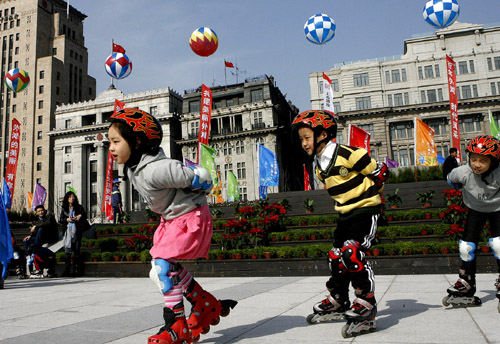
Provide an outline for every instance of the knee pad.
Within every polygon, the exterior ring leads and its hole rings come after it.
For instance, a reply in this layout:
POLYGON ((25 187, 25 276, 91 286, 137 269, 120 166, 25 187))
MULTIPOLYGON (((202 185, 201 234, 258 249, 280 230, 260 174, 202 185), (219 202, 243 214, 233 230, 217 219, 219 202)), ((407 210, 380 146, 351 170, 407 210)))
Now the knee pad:
POLYGON ((365 256, 361 249, 360 245, 357 241, 349 240, 344 243, 344 247, 342 249, 342 258, 343 262, 349 271, 350 272, 361 272, 364 268, 365 260, 365 256))
POLYGON ((500 260, 500 235, 499 237, 491 238, 489 240, 489 245, 495 257, 495 258, 500 260))
POLYGON ((172 287, 172 286, 176 284, 169 275, 170 271, 175 271, 176 264, 170 264, 167 260, 161 259, 152 259, 151 262, 152 267, 149 274, 150 279, 156 284, 162 294, 167 293, 172 287))
POLYGON ((341 249, 333 247, 329 252, 328 257, 329 267, 332 274, 332 276, 344 274, 347 270, 342 260, 341 253, 341 249))
POLYGON ((461 240, 459 242, 459 251, 461 260, 462 260, 466 262, 470 262, 474 260, 475 256, 476 244, 472 242, 468 242, 461 240))

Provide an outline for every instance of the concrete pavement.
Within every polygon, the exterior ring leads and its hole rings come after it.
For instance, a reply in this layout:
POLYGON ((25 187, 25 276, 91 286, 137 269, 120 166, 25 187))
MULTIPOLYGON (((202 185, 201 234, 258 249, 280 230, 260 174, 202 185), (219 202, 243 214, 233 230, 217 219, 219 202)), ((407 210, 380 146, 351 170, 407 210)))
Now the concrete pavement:
MULTIPOLYGON (((344 342, 355 343, 500 343, 500 315, 494 287, 495 274, 478 274, 477 279, 477 294, 483 301, 482 307, 447 309, 440 304, 447 287, 456 280, 457 275, 376 275, 376 295, 379 303, 378 328, 376 332, 349 339, 342 338, 341 329, 345 322, 328 323, 308 325, 305 319, 312 309, 312 305, 324 298, 326 277, 286 277, 198 278, 201 285, 219 298, 232 298, 240 302, 235 309, 206 335, 202 335, 200 343, 287 344, 344 342)), ((61 278, 37 280, 20 280, 10 277, 5 283, 5 289, 0 291, 0 343, 31 344, 77 344, 82 343, 145 344, 149 336, 155 333, 162 324, 162 296, 148 278, 61 278)))

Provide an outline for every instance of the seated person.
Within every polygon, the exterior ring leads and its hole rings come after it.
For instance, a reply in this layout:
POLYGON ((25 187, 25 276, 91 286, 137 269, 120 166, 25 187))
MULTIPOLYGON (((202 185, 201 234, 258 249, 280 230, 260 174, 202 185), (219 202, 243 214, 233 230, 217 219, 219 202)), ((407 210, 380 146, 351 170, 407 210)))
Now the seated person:
POLYGON ((20 280, 26 277, 26 272, 25 274, 26 267, 26 263, 25 265, 26 260, 25 255, 26 257, 25 251, 20 248, 17 244, 16 241, 12 235, 11 237, 13 248, 13 258, 10 263, 10 267, 15 267, 16 271, 16 274, 20 280))
POLYGON ((31 246, 28 252, 31 256, 32 262, 32 267, 29 268, 33 270, 30 275, 30 278, 44 278, 43 269, 48 269, 46 277, 50 278, 55 277, 56 258, 55 253, 48 249, 44 247, 31 246))
POLYGON ((37 220, 30 229, 30 234, 24 238, 24 246, 26 251, 28 251, 28 248, 33 245, 37 247, 41 247, 47 243, 53 243, 59 240, 58 224, 53 214, 48 214, 43 205, 39 205, 35 207, 35 212, 38 218, 37 220))

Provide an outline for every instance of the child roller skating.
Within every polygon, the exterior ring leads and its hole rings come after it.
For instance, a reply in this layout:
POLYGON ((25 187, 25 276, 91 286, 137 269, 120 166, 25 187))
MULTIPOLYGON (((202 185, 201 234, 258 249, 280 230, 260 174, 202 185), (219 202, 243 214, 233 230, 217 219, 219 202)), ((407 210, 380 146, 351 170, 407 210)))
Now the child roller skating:
POLYGON ((221 316, 227 316, 238 302, 231 300, 218 300, 198 284, 178 260, 206 257, 209 251, 213 228, 212 221, 205 195, 212 189, 212 180, 207 170, 198 167, 190 168, 183 166, 180 161, 167 158, 160 146, 162 138, 162 129, 158 120, 153 116, 137 109, 124 109, 110 116, 112 121, 108 131, 111 154, 118 164, 125 164, 126 179, 130 179, 134 187, 143 197, 151 210, 161 214, 161 222, 154 234, 153 245, 150 251, 152 257, 150 277, 163 295, 165 306, 163 310, 164 325, 157 334, 148 338, 148 343, 167 344, 186 344, 198 341, 201 334, 207 333, 211 326, 217 325, 221 316), (191 315, 186 319, 183 301, 184 296, 192 305, 191 315))
MULTIPOLYGON (((448 296, 444 297, 442 302, 444 306, 464 307, 481 305, 481 299, 475 295, 476 289, 476 251, 480 235, 487 221, 490 225, 491 235, 489 239, 489 245, 497 261, 498 270, 500 274, 500 171, 499 167, 500 151, 500 141, 491 136, 483 135, 475 138, 468 143, 466 149, 469 161, 467 165, 461 166, 452 170, 447 177, 449 183, 456 187, 462 186, 463 202, 469 209, 462 238, 459 242, 459 251, 461 262, 461 266, 459 270, 459 277, 455 284, 447 288, 448 296)), ((497 289, 496 295, 499 300, 499 278, 495 285, 497 289)))
POLYGON ((364 254, 371 246, 377 232, 377 221, 380 215, 381 207, 380 192, 387 177, 387 167, 371 158, 365 149, 337 144, 331 141, 336 137, 337 124, 333 113, 323 110, 301 112, 293 121, 292 125, 298 132, 302 146, 309 160, 315 162, 317 178, 325 185, 335 202, 335 210, 340 214, 334 234, 333 248, 329 252, 329 266, 332 276, 325 284, 330 294, 323 301, 314 305, 312 314, 307 317, 307 322, 311 324, 327 321, 339 320, 344 317, 349 322, 342 331, 344 338, 375 330, 376 300, 374 294, 374 279, 371 267, 364 254), (349 298, 349 286, 351 282, 357 295, 351 306, 349 298))

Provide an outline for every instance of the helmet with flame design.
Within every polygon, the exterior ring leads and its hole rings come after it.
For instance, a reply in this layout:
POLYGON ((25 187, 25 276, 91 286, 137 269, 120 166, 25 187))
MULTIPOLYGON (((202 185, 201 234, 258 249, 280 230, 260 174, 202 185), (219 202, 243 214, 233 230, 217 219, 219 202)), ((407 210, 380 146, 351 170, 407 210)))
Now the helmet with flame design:
POLYGON ((161 143, 163 134, 161 125, 155 117, 144 111, 134 108, 127 108, 115 113, 110 118, 113 123, 118 122, 123 124, 130 128, 134 134, 140 141, 139 150, 143 153, 155 155, 157 153, 161 143))

